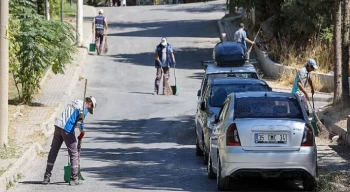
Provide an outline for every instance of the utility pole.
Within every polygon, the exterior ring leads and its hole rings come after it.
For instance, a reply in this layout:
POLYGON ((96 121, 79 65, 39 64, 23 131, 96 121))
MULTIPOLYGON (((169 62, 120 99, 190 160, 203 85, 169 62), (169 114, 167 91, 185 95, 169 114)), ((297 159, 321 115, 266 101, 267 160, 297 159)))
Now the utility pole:
POLYGON ((61 0, 60 3, 60 7, 61 9, 60 10, 61 22, 63 22, 63 0, 61 0))
POLYGON ((83 40, 83 0, 77 0, 77 12, 76 27, 77 31, 76 32, 76 36, 77 44, 78 46, 82 46, 83 40))
POLYGON ((0 149, 8 144, 8 123, 9 125, 8 116, 8 98, 9 64, 9 46, 7 36, 7 29, 9 22, 9 0, 0 0, 0 75, 1 79, 0 84, 0 149))
POLYGON ((50 19, 50 14, 49 10, 50 10, 49 0, 45 0, 45 15, 47 20, 49 21, 50 19))

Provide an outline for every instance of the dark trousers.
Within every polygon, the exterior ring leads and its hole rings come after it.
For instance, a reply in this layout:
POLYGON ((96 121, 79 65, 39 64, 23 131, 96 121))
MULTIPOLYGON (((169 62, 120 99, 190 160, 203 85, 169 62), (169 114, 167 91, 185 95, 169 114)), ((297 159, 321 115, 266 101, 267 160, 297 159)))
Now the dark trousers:
POLYGON ((77 139, 75 135, 75 134, 68 133, 63 129, 59 127, 55 126, 55 129, 53 138, 50 151, 48 157, 47 165, 45 174, 49 176, 50 176, 59 151, 63 142, 65 142, 66 145, 68 149, 68 152, 70 159, 72 170, 72 179, 76 179, 77 178, 78 170, 78 160, 77 139))
POLYGON ((98 54, 100 54, 102 49, 103 43, 104 34, 104 30, 95 30, 95 43, 98 54))
POLYGON ((162 75, 163 75, 163 94, 166 95, 168 94, 164 92, 166 91, 165 88, 166 81, 167 83, 170 77, 169 70, 169 68, 167 67, 162 67, 164 74, 162 74, 162 71, 160 67, 157 67, 156 76, 154 87, 154 92, 159 93, 159 88, 162 75))

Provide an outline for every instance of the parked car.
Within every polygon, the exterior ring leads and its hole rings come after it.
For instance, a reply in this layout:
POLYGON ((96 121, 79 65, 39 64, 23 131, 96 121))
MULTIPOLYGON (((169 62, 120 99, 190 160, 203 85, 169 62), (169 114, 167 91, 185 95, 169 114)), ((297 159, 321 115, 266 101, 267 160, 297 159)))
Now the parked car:
POLYGON ((207 61, 209 62, 205 64, 206 66, 205 73, 203 77, 202 82, 197 94, 197 95, 200 100, 200 96, 203 94, 203 90, 206 86, 209 80, 217 78, 226 77, 233 77, 248 78, 259 79, 259 77, 254 65, 250 64, 245 64, 244 66, 236 67, 219 67, 215 64, 213 62, 207 61))
POLYGON ((241 78, 218 78, 210 80, 207 85, 204 92, 203 96, 198 103, 197 108, 195 119, 196 145, 196 156, 202 155, 204 156, 203 160, 204 164, 207 164, 207 160, 209 148, 209 140, 211 132, 212 127, 209 126, 208 121, 214 115, 218 115, 221 106, 225 100, 228 94, 235 92, 256 91, 270 91, 272 90, 266 82, 262 80, 257 79, 241 78))
POLYGON ((317 169, 317 149, 314 134, 306 113, 296 95, 290 93, 268 92, 245 92, 243 93, 233 93, 228 96, 223 105, 218 116, 213 123, 215 123, 214 129, 210 141, 210 149, 208 161, 208 177, 213 179, 217 177, 217 186, 219 190, 229 190, 230 178, 251 177, 297 179, 301 179, 303 184, 304 190, 313 190, 315 187, 315 180, 317 169))

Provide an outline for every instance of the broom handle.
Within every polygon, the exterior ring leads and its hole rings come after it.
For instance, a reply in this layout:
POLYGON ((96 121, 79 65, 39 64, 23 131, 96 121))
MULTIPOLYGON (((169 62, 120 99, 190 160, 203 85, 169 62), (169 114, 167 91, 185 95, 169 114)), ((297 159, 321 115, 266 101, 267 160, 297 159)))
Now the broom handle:
POLYGON ((174 74, 175 84, 176 86, 176 77, 175 68, 175 64, 173 68, 174 70, 174 74))
MULTIPOLYGON (((254 43, 261 29, 262 25, 260 25, 260 27, 253 41, 254 43)), ((248 51, 249 52, 250 52, 253 46, 254 45, 251 45, 248 51)))

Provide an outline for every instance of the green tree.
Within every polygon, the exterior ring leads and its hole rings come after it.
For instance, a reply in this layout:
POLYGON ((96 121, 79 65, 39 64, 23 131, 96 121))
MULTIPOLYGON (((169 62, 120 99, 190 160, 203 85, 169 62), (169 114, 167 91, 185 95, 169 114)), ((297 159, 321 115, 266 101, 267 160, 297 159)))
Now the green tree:
POLYGON ((43 75, 50 66, 55 74, 64 72, 65 63, 66 64, 73 60, 73 55, 76 50, 74 46, 75 41, 74 28, 68 23, 56 21, 47 21, 43 16, 38 14, 34 7, 32 2, 25 0, 12 0, 10 7, 10 14, 11 18, 10 27, 11 31, 9 35, 10 45, 10 69, 16 78, 16 81, 21 84, 22 90, 22 95, 21 100, 26 103, 30 103, 33 95, 37 92, 40 87, 39 84, 43 75))

